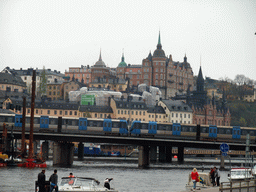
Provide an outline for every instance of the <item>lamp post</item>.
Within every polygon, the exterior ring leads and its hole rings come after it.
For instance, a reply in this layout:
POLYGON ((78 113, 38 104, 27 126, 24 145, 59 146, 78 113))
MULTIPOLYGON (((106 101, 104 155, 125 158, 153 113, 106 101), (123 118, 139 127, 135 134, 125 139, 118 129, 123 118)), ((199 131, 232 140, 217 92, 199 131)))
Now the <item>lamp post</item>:
POLYGON ((157 115, 156 117, 157 114, 158 102, 156 99, 155 112, 155 122, 157 122, 157 115))

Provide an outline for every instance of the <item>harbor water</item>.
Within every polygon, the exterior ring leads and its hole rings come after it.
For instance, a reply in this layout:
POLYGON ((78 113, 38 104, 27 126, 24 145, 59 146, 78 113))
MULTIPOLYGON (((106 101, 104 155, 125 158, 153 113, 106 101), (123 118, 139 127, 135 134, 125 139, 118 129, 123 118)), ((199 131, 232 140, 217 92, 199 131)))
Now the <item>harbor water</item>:
MULTIPOLYGON (((86 159, 82 161, 74 161, 74 164, 70 167, 56 167, 52 166, 52 161, 47 161, 46 178, 48 180, 54 169, 57 169, 59 178, 68 176, 71 171, 75 176, 86 177, 92 177, 99 180, 101 186, 106 177, 115 179, 109 184, 121 192, 178 192, 187 190, 185 186, 188 181, 188 177, 193 167, 196 167, 200 173, 203 167, 204 171, 209 173, 211 164, 203 166, 202 162, 198 161, 194 163, 188 162, 190 163, 179 164, 178 162, 168 163, 159 163, 151 164, 148 169, 139 169, 136 161, 110 161, 86 159)), ((34 168, 32 169, 16 167, 2 167, 0 170, 0 192, 31 192, 35 191, 35 183, 38 174, 42 170, 39 168, 34 168)), ((221 182, 227 181, 227 177, 228 171, 221 171, 221 182)), ((202 158, 201 161, 205 161, 202 158)))

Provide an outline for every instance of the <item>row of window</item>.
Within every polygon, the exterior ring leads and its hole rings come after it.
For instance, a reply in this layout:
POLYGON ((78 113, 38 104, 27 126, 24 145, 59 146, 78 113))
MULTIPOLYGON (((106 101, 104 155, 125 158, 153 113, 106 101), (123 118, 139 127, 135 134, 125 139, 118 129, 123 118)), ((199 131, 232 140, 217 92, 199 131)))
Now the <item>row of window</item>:
MULTIPOLYGON (((73 115, 77 116, 77 111, 64 111, 64 114, 63 111, 59 110, 59 113, 57 110, 51 111, 52 110, 47 110, 47 114, 50 115, 67 115, 71 116, 73 115)), ((42 115, 43 113, 44 115, 43 110, 40 110, 36 109, 35 112, 35 114, 42 115)), ((27 109, 27 114, 30 114, 31 110, 29 109, 27 109)))
MULTIPOLYGON (((180 118, 190 118, 190 114, 185 114, 187 113, 184 114, 180 113, 180 118)), ((173 118, 175 114, 176 114, 176 118, 178 118, 179 114, 177 113, 173 113, 172 112, 172 116, 173 118)), ((179 108, 179 110, 180 110, 180 109, 179 108)))
MULTIPOLYGON (((56 95, 56 92, 54 90, 53 92, 49 91, 49 95, 56 95)), ((57 95, 60 95, 60 92, 58 90, 57 95)))

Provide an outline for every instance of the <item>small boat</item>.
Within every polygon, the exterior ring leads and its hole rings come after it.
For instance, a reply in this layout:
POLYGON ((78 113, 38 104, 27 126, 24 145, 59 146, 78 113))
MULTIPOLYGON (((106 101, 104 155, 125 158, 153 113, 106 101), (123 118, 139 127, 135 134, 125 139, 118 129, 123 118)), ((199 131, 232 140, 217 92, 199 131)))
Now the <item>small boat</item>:
POLYGON ((232 167, 231 172, 232 173, 228 174, 228 179, 232 181, 239 181, 239 180, 241 181, 242 180, 255 178, 254 177, 252 173, 252 169, 250 168, 233 168, 232 167))
POLYGON ((59 191, 62 192, 92 192, 96 191, 113 192, 118 192, 118 191, 112 188, 110 190, 102 186, 100 186, 100 182, 97 180, 93 178, 81 177, 62 177, 60 182, 58 185, 59 191))

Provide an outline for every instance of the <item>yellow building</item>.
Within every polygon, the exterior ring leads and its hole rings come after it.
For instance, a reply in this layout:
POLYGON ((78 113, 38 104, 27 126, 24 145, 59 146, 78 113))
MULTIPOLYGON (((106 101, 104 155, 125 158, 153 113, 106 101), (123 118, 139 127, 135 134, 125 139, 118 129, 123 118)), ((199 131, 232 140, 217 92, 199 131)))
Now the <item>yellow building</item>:
MULTIPOLYGON (((34 111, 34 115, 52 116, 71 117, 79 117, 78 109, 79 105, 77 102, 54 101, 49 101, 37 100, 35 102, 34 111)), ((11 99, 9 98, 5 100, 3 105, 7 107, 8 103, 12 104, 14 107, 14 109, 9 109, 12 111, 18 114, 22 114, 23 101, 24 100, 20 98, 18 99, 11 99), (22 107, 18 110, 16 110, 15 106, 19 106, 22 107)), ((30 99, 26 101, 26 115, 30 116, 31 114, 31 101, 30 99)))
POLYGON ((164 109, 165 113, 165 122, 174 123, 188 124, 192 124, 193 116, 193 110, 185 103, 181 101, 166 100, 162 100, 158 102, 158 105, 162 107, 164 109))

